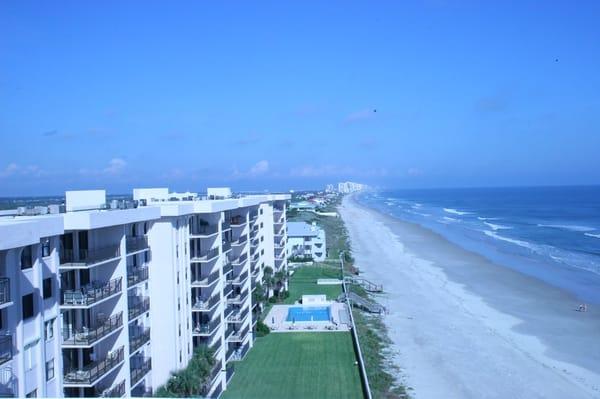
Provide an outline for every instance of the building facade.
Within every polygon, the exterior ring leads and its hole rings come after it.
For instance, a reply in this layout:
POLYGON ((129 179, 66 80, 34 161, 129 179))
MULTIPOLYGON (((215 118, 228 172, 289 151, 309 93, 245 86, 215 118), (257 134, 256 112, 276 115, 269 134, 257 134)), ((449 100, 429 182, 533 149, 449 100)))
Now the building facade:
POLYGON ((314 223, 311 224, 303 222, 287 222, 288 236, 286 250, 287 256, 291 259, 298 258, 305 259, 310 258, 314 261, 321 262, 325 260, 327 255, 326 250, 326 238, 325 231, 314 223))
POLYGON ((285 243, 287 195, 267 195, 206 200, 192 193, 176 194, 164 189, 134 190, 134 202, 114 203, 108 208, 104 191, 67 192, 65 212, 41 215, 0 217, 0 394, 7 396, 95 397, 146 396, 166 382, 172 372, 186 367, 196 347, 205 346, 213 348, 216 364, 202 393, 207 396, 217 396, 225 389, 233 373, 232 363, 244 357, 253 344, 254 310, 252 291, 261 283, 264 269, 287 270, 287 261, 281 250, 285 243))

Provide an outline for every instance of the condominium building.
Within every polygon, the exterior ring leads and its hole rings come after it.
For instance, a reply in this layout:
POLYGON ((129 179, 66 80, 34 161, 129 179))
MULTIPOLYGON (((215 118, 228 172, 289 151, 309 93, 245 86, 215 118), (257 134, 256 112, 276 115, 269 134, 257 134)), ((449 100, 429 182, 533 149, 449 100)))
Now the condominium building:
POLYGON ((193 193, 169 193, 167 189, 136 189, 132 202, 114 202, 107 206, 105 191, 67 192, 64 212, 24 216, 15 215, 0 217, 0 395, 21 397, 146 396, 166 382, 172 372, 186 367, 196 346, 213 348, 216 363, 202 394, 216 398, 225 388, 233 373, 232 363, 243 358, 253 343, 253 328, 256 322, 252 292, 261 283, 264 269, 285 270, 287 265, 283 250, 286 240, 286 205, 289 195, 266 195, 232 198, 223 189, 217 199, 204 199, 193 193))
POLYGON ((300 258, 305 259, 309 258, 314 261, 321 262, 325 260, 327 255, 326 250, 326 238, 325 231, 314 222, 311 224, 303 222, 288 222, 288 238, 286 248, 288 258, 300 258))
POLYGON ((345 194, 363 190, 364 190, 368 187, 365 185, 360 183, 350 182, 342 182, 338 183, 338 192, 341 193, 345 193, 345 194))

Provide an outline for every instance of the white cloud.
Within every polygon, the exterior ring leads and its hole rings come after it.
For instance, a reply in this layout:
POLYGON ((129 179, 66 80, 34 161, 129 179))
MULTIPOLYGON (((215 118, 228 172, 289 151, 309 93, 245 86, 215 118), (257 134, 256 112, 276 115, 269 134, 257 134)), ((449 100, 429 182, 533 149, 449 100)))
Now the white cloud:
POLYGON ((262 160, 253 165, 249 171, 249 175, 254 176, 262 175, 268 172, 269 170, 269 162, 266 160, 262 160))
POLYGON ((0 178, 3 178, 13 176, 30 176, 39 177, 45 173, 36 165, 27 165, 22 167, 17 164, 13 162, 8 164, 4 169, 0 170, 0 178))
POLYGON ((109 161, 109 163, 108 167, 104 168, 103 172, 106 174, 114 175, 119 173, 127 166, 127 162, 120 158, 114 158, 109 161))

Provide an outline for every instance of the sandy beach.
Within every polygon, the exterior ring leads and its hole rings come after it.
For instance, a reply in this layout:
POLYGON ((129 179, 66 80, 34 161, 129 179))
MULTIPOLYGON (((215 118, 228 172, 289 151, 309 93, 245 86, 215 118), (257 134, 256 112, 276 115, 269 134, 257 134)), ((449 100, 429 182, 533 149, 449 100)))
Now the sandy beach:
POLYGON ((416 398, 600 398, 600 310, 592 306, 587 313, 576 312, 577 300, 565 292, 505 267, 493 263, 481 256, 464 250, 425 228, 395 219, 360 205, 347 196, 339 210, 349 231, 353 253, 362 276, 384 286, 385 294, 379 299, 391 311, 384 319, 394 345, 395 362, 401 369, 401 379, 416 398))

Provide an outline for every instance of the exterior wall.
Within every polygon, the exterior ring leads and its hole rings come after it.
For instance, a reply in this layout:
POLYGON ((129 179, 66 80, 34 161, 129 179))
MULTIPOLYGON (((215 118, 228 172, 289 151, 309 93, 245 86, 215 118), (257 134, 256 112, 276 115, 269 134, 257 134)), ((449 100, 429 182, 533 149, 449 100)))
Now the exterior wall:
POLYGON ((268 196, 237 199, 206 201, 166 201, 136 208, 107 211, 89 210, 49 216, 0 218, 0 395, 22 396, 35 392, 36 396, 146 396, 166 382, 172 372, 186 367, 196 347, 204 345, 214 348, 217 362, 212 378, 205 388, 205 395, 217 396, 225 389, 233 373, 232 364, 242 359, 253 344, 255 323, 252 293, 262 281, 265 267, 286 271, 287 263, 276 248, 286 244, 285 200, 272 199, 268 196), (23 320, 23 296, 33 293, 34 315, 23 320), (21 253, 25 247, 31 249, 31 267, 21 271, 21 253), (44 298, 44 279, 50 279, 51 293, 44 298), (200 219, 208 223, 206 230, 198 229, 200 219), (88 371, 92 365, 97 365, 98 373, 88 371))

